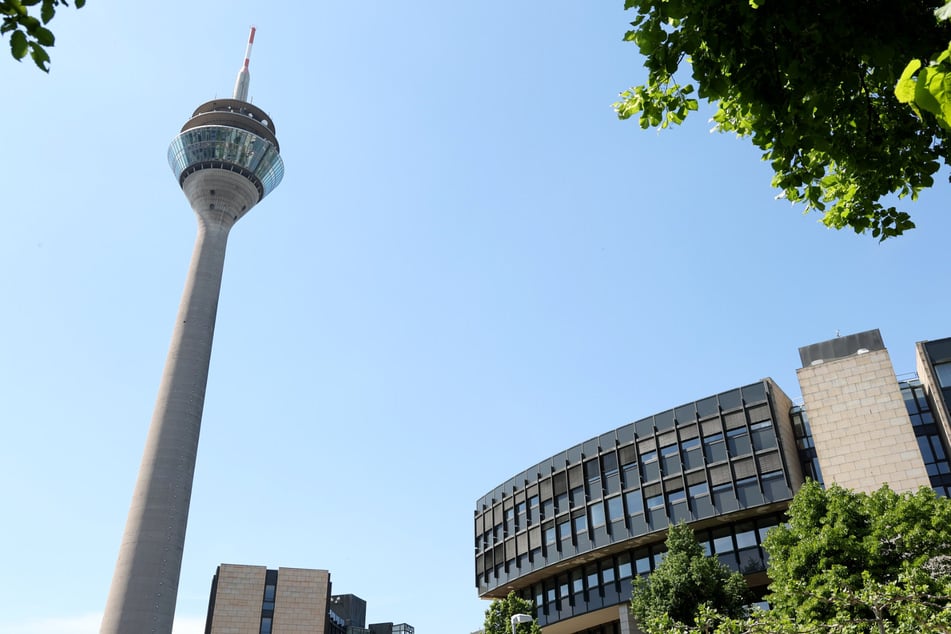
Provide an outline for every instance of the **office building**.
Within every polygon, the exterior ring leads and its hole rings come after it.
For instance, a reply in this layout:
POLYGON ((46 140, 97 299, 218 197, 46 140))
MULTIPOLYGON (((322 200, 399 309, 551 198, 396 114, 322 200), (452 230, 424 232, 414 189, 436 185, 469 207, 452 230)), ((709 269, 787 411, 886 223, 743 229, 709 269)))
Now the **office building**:
POLYGON ((688 522, 707 549, 732 569, 744 572, 753 591, 762 596, 768 582, 762 540, 769 529, 784 520, 784 512, 806 477, 867 492, 886 484, 902 492, 928 485, 944 496, 951 492, 951 470, 948 459, 951 382, 951 338, 916 345, 917 376, 897 378, 879 332, 874 330, 802 347, 798 375, 803 401, 797 405, 769 378, 678 406, 599 435, 532 466, 497 487, 477 501, 475 513, 475 582, 481 598, 500 598, 513 591, 536 605, 536 617, 546 634, 626 634, 635 631, 628 609, 632 576, 648 574, 662 558, 668 525, 688 522))
POLYGON ((239 72, 232 99, 215 99, 198 107, 168 148, 168 159, 175 176, 194 210, 198 223, 197 237, 134 492, 102 621, 101 634, 171 634, 199 436, 227 239, 232 226, 281 182, 284 170, 272 120, 264 111, 248 102, 249 57, 255 31, 252 27, 244 62, 239 72))
POLYGON ((332 595, 330 574, 327 570, 291 568, 269 569, 263 566, 221 564, 213 577, 204 634, 414 634, 414 628, 406 624, 381 623, 366 625, 366 601, 353 594, 332 595))

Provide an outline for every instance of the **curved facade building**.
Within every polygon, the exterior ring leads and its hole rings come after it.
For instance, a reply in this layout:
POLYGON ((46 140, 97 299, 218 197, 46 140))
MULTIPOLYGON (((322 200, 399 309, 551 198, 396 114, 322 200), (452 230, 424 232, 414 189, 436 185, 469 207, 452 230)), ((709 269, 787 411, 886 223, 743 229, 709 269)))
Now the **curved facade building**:
POLYGON ((753 591, 762 596, 768 583, 766 555, 761 546, 767 530, 783 521, 786 508, 806 476, 869 491, 887 482, 899 490, 931 485, 947 495, 939 480, 942 466, 928 466, 927 446, 944 455, 949 439, 938 418, 922 410, 947 411, 938 381, 927 380, 933 359, 918 367, 923 379, 898 382, 877 330, 800 348, 804 367, 798 372, 806 404, 797 407, 770 378, 670 409, 597 436, 524 470, 477 500, 475 515, 475 581, 481 598, 500 598, 513 591, 536 605, 536 618, 546 634, 617 634, 635 631, 628 610, 633 575, 646 575, 662 560, 667 527, 681 521, 691 524, 704 547, 732 569, 744 572, 753 591), (877 440, 881 429, 895 430, 893 437, 877 440), (910 452, 895 451, 899 446, 910 447, 910 452))

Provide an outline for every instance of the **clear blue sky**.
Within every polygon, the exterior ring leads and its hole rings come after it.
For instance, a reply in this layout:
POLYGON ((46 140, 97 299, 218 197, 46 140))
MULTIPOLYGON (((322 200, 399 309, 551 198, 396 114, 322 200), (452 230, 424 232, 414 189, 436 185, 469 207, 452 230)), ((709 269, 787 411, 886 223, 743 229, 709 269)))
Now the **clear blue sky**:
POLYGON ((480 628, 485 607, 474 588, 472 517, 476 499, 512 475, 580 441, 669 407, 769 376, 796 397, 797 346, 879 326, 899 372, 913 371, 912 342, 951 335, 946 274, 950 218, 945 178, 911 210, 920 228, 888 244, 826 228, 773 196, 768 167, 747 142, 711 133, 703 112, 682 128, 658 133, 616 120, 609 104, 643 75, 635 46, 620 41, 630 19, 621 2, 479 2, 126 2, 92 0, 84 10, 62 9, 52 24, 58 39, 49 76, 0 52, 0 75, 5 91, 0 310, 0 501, 5 509, 1 631, 23 634, 91 634, 97 632, 195 235, 195 220, 166 163, 166 146, 199 103, 230 94, 250 23, 259 27, 251 64, 251 96, 274 118, 287 170, 283 184, 231 232, 179 595, 176 634, 201 632, 214 567, 223 562, 330 569, 334 591, 364 597, 370 621, 409 622, 419 634, 464 634, 480 628))

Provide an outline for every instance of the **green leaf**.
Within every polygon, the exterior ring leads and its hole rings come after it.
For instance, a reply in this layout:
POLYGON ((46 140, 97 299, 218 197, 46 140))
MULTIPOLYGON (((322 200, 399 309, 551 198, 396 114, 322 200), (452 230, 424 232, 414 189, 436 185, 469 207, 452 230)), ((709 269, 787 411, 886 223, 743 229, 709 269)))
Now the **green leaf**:
POLYGON ((40 45, 44 46, 54 46, 55 38, 52 32, 44 27, 40 27, 32 34, 40 45))
POLYGON ((48 54, 42 46, 34 42, 30 42, 30 53, 33 60, 38 67, 45 72, 49 73, 49 66, 48 68, 49 58, 48 54))
POLYGON ((15 59, 20 60, 27 54, 28 48, 28 42, 25 34, 23 31, 17 30, 12 33, 10 40, 11 54, 15 59))
POLYGON ((914 76, 922 66, 921 59, 914 59, 907 64, 898 81, 895 88, 895 94, 900 103, 913 103, 914 99, 917 81, 914 76))
POLYGON ((951 130, 951 74, 939 70, 935 67, 930 66, 923 69, 920 73, 916 84, 915 103, 923 109, 933 114, 941 125, 947 130, 951 130))
POLYGON ((940 21, 948 20, 951 19, 951 2, 948 2, 942 6, 938 8, 934 11, 936 18, 940 21))
POLYGON ((41 19, 44 24, 48 23, 55 15, 55 7, 52 2, 45 2, 44 0, 41 10, 41 19))

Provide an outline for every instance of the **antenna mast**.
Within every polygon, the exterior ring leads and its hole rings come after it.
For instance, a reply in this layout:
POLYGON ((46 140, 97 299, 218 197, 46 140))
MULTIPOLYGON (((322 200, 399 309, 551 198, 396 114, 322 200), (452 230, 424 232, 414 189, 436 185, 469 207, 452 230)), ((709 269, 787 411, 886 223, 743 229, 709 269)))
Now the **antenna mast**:
POLYGON ((255 26, 251 26, 244 60, 243 64, 238 73, 234 89, 233 99, 247 102, 250 82, 249 63, 250 56, 256 30, 255 26))

